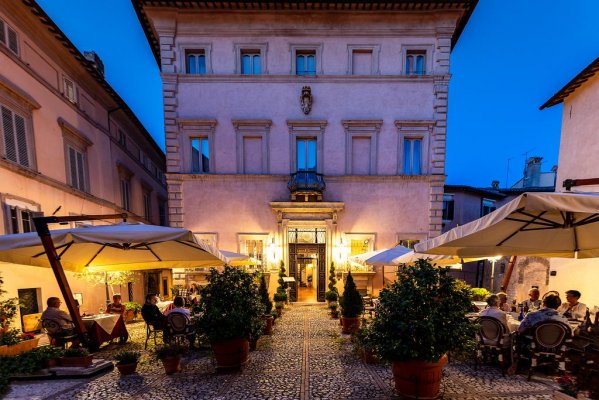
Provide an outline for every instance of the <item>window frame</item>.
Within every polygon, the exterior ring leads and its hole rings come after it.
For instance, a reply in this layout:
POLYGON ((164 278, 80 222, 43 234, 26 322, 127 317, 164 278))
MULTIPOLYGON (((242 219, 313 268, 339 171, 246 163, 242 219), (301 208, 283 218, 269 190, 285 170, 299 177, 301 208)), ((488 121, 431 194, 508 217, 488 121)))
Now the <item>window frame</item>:
POLYGON ((235 65, 235 74, 245 76, 249 76, 268 75, 268 65, 267 61, 268 51, 268 43, 234 43, 235 65), (253 51, 258 50, 260 57, 260 63, 261 69, 260 74, 242 74, 242 58, 243 52, 249 51, 253 51))
POLYGON ((250 256, 249 252, 246 246, 248 241, 262 241, 262 258, 260 259, 262 268, 264 268, 268 265, 269 261, 268 249, 269 241, 269 233, 245 233, 237 233, 238 252, 245 255, 250 256))
POLYGON ((213 74, 212 61, 212 43, 200 43, 184 42, 178 44, 176 49, 179 61, 176 66, 178 74, 189 76, 201 76, 211 74, 213 74), (204 53, 206 70, 205 74, 192 74, 187 72, 187 56, 188 52, 192 52, 194 51, 203 51, 204 53))
POLYGON ((195 174, 210 174, 211 172, 210 166, 211 162, 210 161, 211 157, 210 140, 208 136, 193 135, 189 138, 191 154, 193 154, 193 141, 198 140, 200 145, 200 155, 204 154, 203 153, 203 142, 206 141, 208 150, 208 169, 206 172, 204 169, 204 165, 200 157, 198 168, 198 170, 194 170, 193 155, 190 155, 191 161, 191 166, 190 173, 195 174))
POLYGON ((268 119, 250 120, 252 119, 244 119, 242 120, 233 120, 232 123, 236 132, 236 136, 237 172, 240 174, 247 174, 245 167, 245 161, 244 139, 250 137, 261 139, 262 151, 262 169, 260 174, 270 174, 269 149, 270 128, 272 124, 272 120, 268 119))
POLYGON ((76 84, 74 80, 68 76, 63 74, 62 79, 62 93, 65 98, 71 103, 75 105, 79 105, 78 93, 78 89, 76 84), (68 93, 67 88, 67 82, 69 82, 72 86, 72 99, 68 93))
POLYGON ((487 198, 481 198, 481 204, 480 213, 480 217, 482 217, 489 214, 497 209, 496 202, 496 200, 487 198), (490 207, 485 206, 485 203, 486 201, 491 202, 493 205, 490 207), (485 213, 484 212, 486 208, 492 208, 491 210, 485 213))
POLYGON ((429 174, 431 169, 429 165, 430 154, 430 142, 435 122, 434 120, 396 120, 395 124, 398 131, 398 139, 397 158, 398 162, 397 171, 397 175, 412 176, 424 176, 429 174), (418 175, 409 175, 404 172, 404 161, 403 157, 404 151, 404 139, 422 139, 421 150, 421 173, 418 175))
POLYGON ((452 193, 444 193, 442 203, 443 203, 442 208, 442 221, 445 222, 452 222, 455 218, 455 195, 452 193), (446 209, 446 205, 448 205, 451 204, 451 212, 447 207, 446 209))
POLYGON ((343 120, 341 121, 346 134, 346 175, 356 175, 353 170, 353 141, 354 137, 365 137, 370 138, 369 173, 366 175, 377 175, 377 169, 378 137, 383 122, 382 118, 381 120, 343 120))
POLYGON ((324 154, 324 140, 323 136, 325 132, 328 122, 325 120, 287 120, 288 129, 291 136, 289 143, 290 158, 290 173, 295 173, 298 171, 297 166, 297 155, 296 144, 298 138, 306 138, 315 137, 317 141, 317 153, 316 162, 317 168, 316 173, 322 174, 325 168, 324 163, 325 159, 324 154))
POLYGON ((134 175, 123 163, 117 163, 117 167, 119 179, 118 183, 119 187, 120 201, 120 205, 124 210, 132 212, 132 189, 131 185, 133 176, 134 175), (124 190, 124 186, 126 186, 126 191, 124 190))
POLYGON ((142 203, 143 217, 148 221, 152 221, 152 189, 148 186, 144 184, 142 187, 142 203))
MULTIPOLYGON (((11 214, 11 208, 15 208, 22 212, 22 211, 26 211, 30 214, 30 218, 43 215, 40 204, 27 199, 9 194, 0 195, 0 201, 4 215, 5 229, 5 233, 11 234, 24 233, 21 219, 17 221, 18 227, 18 232, 14 232, 11 214)), ((31 229, 29 232, 35 232, 35 228, 31 220, 30 225, 31 229)))
POLYGON ((0 94, 0 156, 6 160, 19 166, 27 169, 36 170, 35 153, 35 145, 33 140, 31 111, 25 112, 25 108, 17 106, 15 102, 9 101, 0 94), (6 146, 6 133, 4 129, 4 113, 3 108, 10 112, 12 129, 12 138, 14 141, 16 160, 13 160, 8 157, 6 146), (20 147, 19 139, 17 131, 17 116, 22 120, 24 132, 27 161, 27 165, 23 164, 21 158, 22 149, 20 147))
POLYGON ((348 60, 348 67, 346 71, 347 75, 359 76, 380 75, 380 67, 379 62, 381 45, 377 44, 350 44, 347 46, 348 60), (366 75, 362 74, 353 74, 353 55, 355 51, 360 52, 371 52, 372 56, 371 69, 371 73, 366 75))
POLYGON ((420 136, 404 136, 402 140, 402 151, 401 155, 402 159, 402 167, 403 175, 414 176, 419 176, 423 175, 423 160, 422 162, 423 154, 423 138, 420 136), (420 162, 419 169, 418 173, 414 173, 414 147, 413 143, 418 142, 416 141, 420 142, 420 162), (405 157, 406 145, 407 141, 411 143, 410 158, 410 169, 409 174, 406 170, 406 161, 405 157))
POLYGON ((179 129, 179 133, 178 137, 179 143, 181 161, 180 166, 181 170, 176 172, 187 174, 193 174, 192 169, 192 159, 191 138, 200 137, 207 137, 209 144, 209 155, 210 153, 209 167, 210 173, 216 173, 216 155, 214 141, 214 135, 217 123, 216 119, 191 119, 179 118, 177 121, 179 129))
POLYGON ((400 71, 401 75, 412 76, 429 76, 434 74, 433 67, 434 45, 429 43, 425 44, 403 44, 401 47, 400 59, 401 63, 400 71), (425 53, 425 59, 424 66, 425 70, 423 74, 418 74, 408 73, 406 69, 408 52, 412 51, 421 51, 425 53))
MULTIPOLYGON (((299 136, 295 138, 295 141, 296 172, 318 172, 318 138, 314 136, 299 136), (311 142, 314 143, 314 150, 316 153, 314 159, 314 161, 316 164, 313 169, 306 168, 301 170, 299 166, 300 162, 299 145, 300 142, 303 142, 307 144, 311 142)), ((303 158, 306 165, 309 163, 310 157, 310 145, 306 146, 305 145, 303 158)))
POLYGON ((65 120, 60 117, 57 121, 62 130, 64 154, 65 162, 64 160, 66 176, 65 182, 72 188, 86 193, 91 193, 91 182, 89 174, 89 148, 94 144, 87 136, 65 120), (82 155, 83 160, 82 173, 84 183, 84 187, 82 190, 79 186, 79 181, 75 186, 72 181, 70 159, 70 150, 71 148, 82 155))
POLYGON ((10 25, 12 24, 7 23, 6 19, 0 18, 0 22, 2 23, 2 35, 4 38, 4 40, 0 42, 15 55, 20 58, 20 44, 19 40, 20 34, 10 25), (11 37, 10 39, 11 32, 14 36, 14 43, 16 48, 11 48, 11 37))
POLYGON ((321 75, 323 75, 322 65, 323 43, 307 44, 295 44, 290 44, 291 64, 290 75, 306 77, 311 77, 321 75), (305 74, 301 75, 297 74, 297 57, 298 53, 303 51, 313 51, 315 56, 315 72, 313 75, 305 74))

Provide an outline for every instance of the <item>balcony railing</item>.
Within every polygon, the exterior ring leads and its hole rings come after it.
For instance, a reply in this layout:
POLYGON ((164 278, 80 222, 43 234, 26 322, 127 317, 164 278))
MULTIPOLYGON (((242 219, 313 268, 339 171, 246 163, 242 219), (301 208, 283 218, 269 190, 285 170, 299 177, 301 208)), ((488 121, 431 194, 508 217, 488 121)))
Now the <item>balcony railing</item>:
POLYGON ((290 179, 287 186, 290 191, 292 196, 292 200, 299 200, 295 195, 303 195, 305 201, 311 201, 308 199, 322 200, 322 194, 325 190, 326 186, 323 175, 310 171, 299 171, 290 175, 290 179), (310 195, 316 196, 314 198, 310 195))

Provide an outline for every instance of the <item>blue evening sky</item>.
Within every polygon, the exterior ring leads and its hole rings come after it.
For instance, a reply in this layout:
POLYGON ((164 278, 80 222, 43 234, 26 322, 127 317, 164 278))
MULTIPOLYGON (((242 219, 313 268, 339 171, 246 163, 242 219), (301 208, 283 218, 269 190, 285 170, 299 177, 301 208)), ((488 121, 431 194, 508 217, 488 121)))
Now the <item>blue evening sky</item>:
MULTIPOLYGON (((509 183, 512 184, 522 176, 525 155, 543 157, 543 171, 548 170, 557 163, 562 105, 539 111, 538 107, 599 55, 599 31, 596 26, 599 15, 599 0, 481 0, 452 54, 451 64, 452 78, 450 85, 447 152, 447 183, 489 187, 491 180, 499 180, 504 187, 509 162, 509 183)), ((81 50, 95 50, 104 61, 106 79, 131 107, 161 147, 164 148, 161 84, 158 67, 129 0, 82 1, 68 0, 37 0, 40 4, 71 40, 81 50)))

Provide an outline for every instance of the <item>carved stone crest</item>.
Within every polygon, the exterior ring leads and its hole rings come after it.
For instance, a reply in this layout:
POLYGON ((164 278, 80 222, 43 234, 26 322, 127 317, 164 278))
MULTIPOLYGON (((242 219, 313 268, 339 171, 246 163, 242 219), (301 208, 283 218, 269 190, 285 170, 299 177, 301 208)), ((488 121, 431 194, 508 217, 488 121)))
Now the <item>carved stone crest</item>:
POLYGON ((300 105, 302 110, 305 115, 307 115, 311 112, 312 104, 313 100, 311 92, 311 87, 309 86, 304 86, 302 89, 300 97, 300 105))

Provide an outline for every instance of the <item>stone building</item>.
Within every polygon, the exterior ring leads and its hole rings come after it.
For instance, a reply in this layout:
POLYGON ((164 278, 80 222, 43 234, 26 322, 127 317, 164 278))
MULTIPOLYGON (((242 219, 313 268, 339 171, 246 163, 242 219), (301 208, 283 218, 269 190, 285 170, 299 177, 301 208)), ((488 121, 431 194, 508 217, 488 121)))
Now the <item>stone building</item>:
MULTIPOLYGON (((66 215, 130 213, 143 222, 166 225, 169 221, 166 211, 167 191, 164 177, 165 155, 127 105, 104 78, 102 61, 94 52, 82 54, 34 0, 22 1, 4 1, 0 3, 0 103, 2 123, 0 129, 0 235, 33 231, 32 218, 37 215, 66 215)), ((51 269, 20 266, 2 263, 0 269, 9 297, 20 297, 25 304, 22 313, 35 313, 45 307, 45 299, 50 296, 61 296, 51 269)), ((82 293, 82 310, 96 312, 105 299, 104 287, 91 288, 89 283, 67 273, 73 292, 82 293)), ((143 290, 156 290, 141 284, 143 275, 139 274, 134 288, 136 300, 141 300, 143 290)), ((148 272, 144 276, 145 282, 158 280, 148 272)), ((128 300, 127 287, 123 287, 124 301, 128 300)), ((168 273, 154 272, 170 279, 168 273)))
MULTIPOLYGON (((265 270, 275 270, 281 260, 296 282, 291 291, 292 299, 324 300, 329 263, 333 261, 341 271, 347 271, 347 256, 402 243, 409 244, 440 234, 445 169, 446 127, 451 53, 477 1, 331 1, 315 2, 291 1, 132 1, 162 73, 167 156, 170 225, 190 228, 200 238, 220 248, 248 254, 260 259, 265 270)), ((376 293, 383 283, 381 271, 353 271, 360 290, 376 293)))

